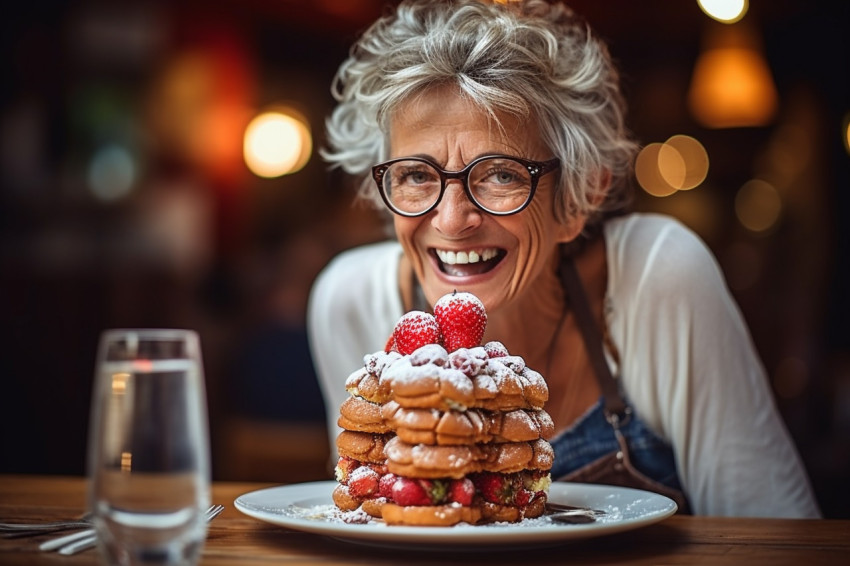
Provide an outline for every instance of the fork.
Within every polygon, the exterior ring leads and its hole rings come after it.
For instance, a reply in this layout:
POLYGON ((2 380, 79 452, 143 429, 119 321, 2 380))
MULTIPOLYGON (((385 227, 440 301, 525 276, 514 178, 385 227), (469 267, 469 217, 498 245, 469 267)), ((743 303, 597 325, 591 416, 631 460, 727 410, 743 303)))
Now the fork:
MULTIPOLYGON (((97 537, 94 529, 87 529, 79 532, 49 540, 40 545, 39 549, 43 551, 52 551, 57 550, 59 554, 66 555, 72 555, 96 546, 97 537)), ((207 522, 211 521, 221 513, 224 509, 224 505, 211 505, 205 512, 205 518, 207 522)))
POLYGON ((570 524, 583 524, 595 522, 597 518, 607 515, 606 511, 594 509, 547 502, 546 505, 546 515, 552 520, 556 522, 570 524))
POLYGON ((10 538, 23 537, 55 532, 65 530, 87 528, 91 527, 91 523, 89 514, 87 514, 78 519, 65 520, 36 523, 0 523, 0 531, 3 537, 10 538))

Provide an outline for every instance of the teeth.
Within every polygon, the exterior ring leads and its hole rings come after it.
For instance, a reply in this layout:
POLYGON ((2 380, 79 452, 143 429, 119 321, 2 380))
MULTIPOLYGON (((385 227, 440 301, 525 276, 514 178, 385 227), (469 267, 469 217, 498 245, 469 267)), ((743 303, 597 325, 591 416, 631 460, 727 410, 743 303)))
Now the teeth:
POLYGON ((442 262, 450 265, 459 264, 468 264, 477 263, 480 261, 487 261, 493 258, 498 254, 498 250, 493 248, 490 248, 479 251, 474 250, 468 251, 461 251, 459 252, 443 250, 437 250, 436 252, 439 258, 442 262))

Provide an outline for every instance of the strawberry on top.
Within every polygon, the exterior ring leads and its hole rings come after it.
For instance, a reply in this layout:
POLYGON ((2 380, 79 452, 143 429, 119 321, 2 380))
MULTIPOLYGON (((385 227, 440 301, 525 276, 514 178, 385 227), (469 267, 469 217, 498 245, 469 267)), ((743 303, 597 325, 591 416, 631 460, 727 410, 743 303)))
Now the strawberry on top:
POLYGON ((396 350, 403 355, 410 354, 422 346, 429 344, 441 344, 441 337, 440 328, 434 315, 420 311, 411 311, 404 314, 396 324, 393 333, 393 344, 396 350))
MULTIPOLYGON (((455 291, 442 297, 435 303, 433 315, 420 311, 411 311, 403 315, 397 323, 385 347, 385 351, 396 351, 404 355, 408 355, 425 344, 440 344, 450 353, 461 348, 474 348, 481 344, 486 326, 487 316, 483 303, 472 293, 455 291)), ((490 353, 492 358, 499 354, 490 353)))
POLYGON ((472 348, 480 345, 486 326, 487 316, 483 303, 473 294, 466 292, 459 292, 455 291, 440 298, 434 306, 434 314, 441 330, 445 347, 447 351, 451 352, 460 348, 472 348))

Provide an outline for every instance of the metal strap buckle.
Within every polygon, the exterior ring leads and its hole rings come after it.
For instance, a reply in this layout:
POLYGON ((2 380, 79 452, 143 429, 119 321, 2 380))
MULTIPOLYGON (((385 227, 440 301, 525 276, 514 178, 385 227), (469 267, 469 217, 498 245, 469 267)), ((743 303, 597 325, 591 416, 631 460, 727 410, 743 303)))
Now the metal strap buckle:
POLYGON ((605 417, 608 422, 615 430, 619 430, 619 428, 626 425, 630 421, 632 414, 632 410, 630 406, 626 406, 622 412, 620 413, 605 411, 605 417))

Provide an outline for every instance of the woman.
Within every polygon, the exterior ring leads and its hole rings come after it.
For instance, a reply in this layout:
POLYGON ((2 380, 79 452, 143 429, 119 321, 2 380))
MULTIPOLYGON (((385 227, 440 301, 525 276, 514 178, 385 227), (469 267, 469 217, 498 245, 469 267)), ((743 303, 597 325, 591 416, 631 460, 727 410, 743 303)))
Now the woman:
POLYGON ((429 310, 439 297, 456 289, 475 293, 487 307, 488 323, 484 340, 498 340, 546 378, 551 392, 546 408, 556 424, 554 479, 635 485, 669 495, 694 514, 817 517, 819 513, 801 462, 778 414, 745 324, 708 249, 693 233, 670 217, 628 213, 630 167, 637 147, 626 131, 618 75, 605 46, 567 7, 538 0, 513 3, 406 1, 364 33, 338 72, 335 89, 339 104, 328 123, 328 161, 363 180, 360 196, 391 212, 396 240, 343 252, 320 274, 311 296, 309 318, 312 351, 326 401, 331 438, 339 432, 334 420, 345 397, 344 381, 367 353, 382 349, 397 319, 409 309, 429 310))

